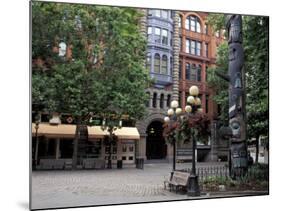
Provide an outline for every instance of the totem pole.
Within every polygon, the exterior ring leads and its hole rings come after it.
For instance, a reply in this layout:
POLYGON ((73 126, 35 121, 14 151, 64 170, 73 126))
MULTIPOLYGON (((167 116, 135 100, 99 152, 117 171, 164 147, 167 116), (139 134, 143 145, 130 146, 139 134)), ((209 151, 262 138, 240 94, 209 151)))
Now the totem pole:
POLYGON ((243 41, 242 36, 242 19, 241 15, 226 15, 226 28, 228 32, 229 60, 228 72, 229 90, 229 126, 232 132, 230 136, 230 176, 234 178, 243 176, 247 171, 248 165, 248 157, 246 141, 246 127, 245 120, 246 116, 245 107, 245 75, 243 66, 244 62, 244 54, 242 44, 243 41))

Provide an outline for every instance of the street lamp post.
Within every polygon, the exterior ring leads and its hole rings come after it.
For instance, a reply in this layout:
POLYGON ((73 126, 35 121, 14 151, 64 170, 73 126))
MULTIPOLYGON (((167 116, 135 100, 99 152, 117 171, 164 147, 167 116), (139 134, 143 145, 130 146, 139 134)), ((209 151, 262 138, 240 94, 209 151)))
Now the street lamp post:
MULTIPOLYGON (((181 114, 182 113, 182 109, 178 107, 178 101, 175 100, 171 102, 171 108, 167 111, 168 116, 164 118, 164 120, 165 122, 170 124, 170 127, 177 122, 178 118, 181 114)), ((175 168, 176 162, 176 140, 174 136, 173 137, 172 143, 173 145, 173 171, 175 171, 176 167, 175 168)))
MULTIPOLYGON (((200 196, 200 190, 198 181, 198 177, 196 174, 196 163, 195 158, 196 142, 195 131, 193 128, 192 133, 192 167, 191 174, 189 177, 188 181, 187 192, 188 196, 200 196)), ((187 103, 190 104, 186 106, 186 110, 190 111, 190 115, 194 116, 196 112, 202 112, 202 108, 200 108, 201 104, 201 101, 199 97, 198 98, 199 90, 197 86, 192 86, 191 88, 190 86, 189 93, 190 95, 187 99, 187 103)))
MULTIPOLYGON (((187 98, 187 105, 185 108, 185 112, 183 112, 181 108, 178 108, 178 102, 176 101, 172 101, 171 106, 171 108, 167 111, 168 116, 164 118, 164 121, 169 124, 169 128, 170 127, 178 121, 180 121, 182 116, 186 115, 186 119, 191 118, 195 118, 196 113, 202 113, 201 102, 200 98, 198 97, 199 93, 199 90, 197 86, 191 86, 189 90, 190 97, 189 95, 187 98)), ((196 174, 195 149, 196 151, 196 136, 195 138, 196 129, 193 129, 192 132, 191 136, 192 142, 192 168, 191 173, 188 180, 187 192, 188 196, 200 196, 200 190, 198 181, 198 177, 196 174)), ((175 163, 176 145, 175 134, 173 134, 173 151, 174 155, 173 162, 173 171, 175 171, 175 163)))

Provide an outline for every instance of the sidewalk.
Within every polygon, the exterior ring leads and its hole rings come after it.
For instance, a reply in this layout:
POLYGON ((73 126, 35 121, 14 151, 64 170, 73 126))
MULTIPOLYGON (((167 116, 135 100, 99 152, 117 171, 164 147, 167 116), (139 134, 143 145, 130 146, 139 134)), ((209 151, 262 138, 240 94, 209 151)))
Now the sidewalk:
MULTIPOLYGON (((268 193, 252 192, 214 192, 206 193, 202 192, 202 196, 198 197, 189 197, 185 194, 177 194, 164 189, 163 181, 169 176, 172 169, 172 164, 145 164, 143 170, 134 168, 124 169, 85 170, 69 171, 34 171, 32 174, 32 209, 39 209, 55 207, 65 207, 98 205, 130 203, 159 201, 186 200, 210 198, 227 197, 247 195, 264 195, 268 193)), ((210 166, 224 165, 224 163, 203 163, 196 166, 210 166)), ((188 168, 192 164, 177 164, 177 169, 188 168)))

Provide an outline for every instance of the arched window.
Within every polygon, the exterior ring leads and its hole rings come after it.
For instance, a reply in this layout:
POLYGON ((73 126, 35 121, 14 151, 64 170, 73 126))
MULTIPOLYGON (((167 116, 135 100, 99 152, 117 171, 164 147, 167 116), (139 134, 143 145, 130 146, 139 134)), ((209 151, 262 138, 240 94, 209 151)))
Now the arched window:
POLYGON ((190 17, 189 15, 186 19, 185 24, 185 28, 186 30, 190 30, 190 17))
POLYGON ((150 96, 150 92, 146 92, 146 93, 148 97, 147 101, 146 102, 146 107, 149 107, 150 96))
POLYGON ((166 106, 169 107, 170 107, 171 97, 171 95, 169 93, 167 96, 167 101, 166 106))
POLYGON ((164 106, 164 94, 161 94, 160 97, 160 108, 163 108, 164 106))
POLYGON ((59 45, 59 56, 65 56, 66 52, 66 47, 67 47, 65 43, 63 42, 62 41, 59 45))
POLYGON ((151 68, 151 53, 148 53, 146 59, 146 67, 150 72, 151 68))
POLYGON ((188 62, 186 65, 186 79, 189 80, 190 80, 190 65, 188 62))
POLYGON ((160 73, 160 56, 157 52, 154 57, 154 72, 159 73, 160 73))
POLYGON ((197 17, 196 26, 196 32, 201 33, 201 25, 197 17))
POLYGON ((157 105, 157 93, 153 93, 153 100, 152 105, 155 109, 157 105))
POLYGON ((201 33, 201 24, 199 18, 195 16, 189 16, 186 18, 185 27, 186 29, 192 31, 196 32, 201 33))
POLYGON ((168 72, 168 60, 166 55, 163 55, 162 57, 161 70, 161 74, 167 74, 168 72))
POLYGON ((199 81, 201 81, 201 77, 202 67, 201 65, 198 65, 197 72, 197 81, 201 82, 199 81))

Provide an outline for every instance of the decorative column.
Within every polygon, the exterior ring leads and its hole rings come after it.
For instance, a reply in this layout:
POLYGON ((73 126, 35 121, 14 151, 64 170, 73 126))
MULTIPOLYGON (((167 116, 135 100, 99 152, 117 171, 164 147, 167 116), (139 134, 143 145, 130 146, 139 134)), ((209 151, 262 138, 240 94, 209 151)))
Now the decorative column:
POLYGON ((173 91, 172 100, 178 100, 179 90, 179 53, 180 49, 179 42, 179 12, 177 11, 172 11, 174 12, 173 19, 173 58, 174 59, 173 62, 173 91))
POLYGON ((159 93, 157 93, 156 102, 156 108, 159 109, 160 109, 160 98, 161 94, 159 93))
POLYGON ((165 93, 164 96, 164 100, 163 109, 166 110, 167 110, 168 106, 167 108, 167 93, 165 93))

